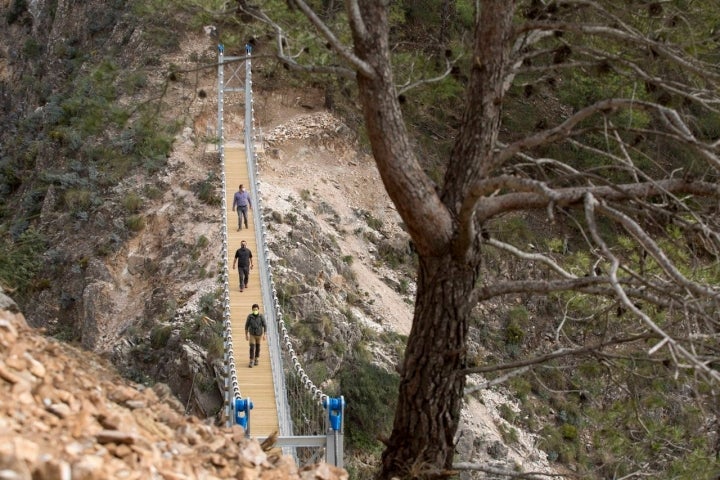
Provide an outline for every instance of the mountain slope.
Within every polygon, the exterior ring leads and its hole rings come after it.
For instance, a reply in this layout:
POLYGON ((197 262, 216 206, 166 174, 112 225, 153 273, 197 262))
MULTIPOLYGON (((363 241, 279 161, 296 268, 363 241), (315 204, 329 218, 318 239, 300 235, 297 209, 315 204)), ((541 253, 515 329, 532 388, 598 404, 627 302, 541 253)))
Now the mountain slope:
POLYGON ((346 479, 348 474, 330 465, 319 465, 299 471, 290 457, 282 457, 264 452, 257 442, 246 439, 241 428, 219 428, 183 414, 184 408, 165 384, 158 384, 151 388, 124 380, 107 361, 93 354, 43 336, 28 327, 14 303, 0 291, 0 470, 5 478, 22 480, 138 478, 186 479, 215 478, 346 479))

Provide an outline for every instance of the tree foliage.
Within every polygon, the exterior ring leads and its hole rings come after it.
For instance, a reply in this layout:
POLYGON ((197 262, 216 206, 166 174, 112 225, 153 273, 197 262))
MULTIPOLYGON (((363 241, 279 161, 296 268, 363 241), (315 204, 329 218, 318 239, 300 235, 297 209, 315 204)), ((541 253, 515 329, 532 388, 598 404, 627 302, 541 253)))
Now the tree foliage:
POLYGON ((313 2, 266 2, 263 11, 247 6, 243 12, 274 31, 278 58, 288 69, 355 80, 369 142, 386 188, 405 223, 419 254, 416 311, 403 366, 393 430, 384 453, 379 477, 442 478, 452 470, 454 436, 464 393, 524 375, 536 393, 565 392, 557 402, 579 416, 560 418, 545 440, 560 460, 581 462, 586 476, 645 475, 668 477, 713 472, 712 459, 717 453, 718 323, 715 313, 720 295, 717 284, 720 237, 717 215, 720 127, 720 36, 717 30, 720 6, 710 1, 624 2, 610 0, 441 2, 413 1, 313 2), (503 325, 484 325, 500 332, 494 339, 510 347, 489 366, 466 355, 472 320, 484 302, 518 298, 528 313, 527 319, 511 318, 503 325), (586 432, 581 418, 594 418, 608 427, 586 432), (561 372, 579 366, 577 374, 561 372))

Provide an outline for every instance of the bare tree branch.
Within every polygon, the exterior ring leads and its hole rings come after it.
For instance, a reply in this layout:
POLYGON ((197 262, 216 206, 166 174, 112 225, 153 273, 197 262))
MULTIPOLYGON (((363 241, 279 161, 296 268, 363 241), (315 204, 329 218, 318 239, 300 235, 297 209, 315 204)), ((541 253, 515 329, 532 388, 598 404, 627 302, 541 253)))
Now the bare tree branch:
POLYGON ((589 276, 571 279, 561 280, 533 280, 494 282, 492 284, 480 286, 476 288, 474 297, 475 303, 489 299, 517 293, 546 293, 575 290, 583 292, 604 294, 609 292, 609 290, 591 290, 590 287, 603 285, 608 283, 608 279, 603 276, 589 276))
MULTIPOLYGON (((582 294, 610 298, 615 298, 615 290, 610 286, 608 276, 589 275, 573 279, 557 280, 547 280, 497 281, 479 287, 473 292, 472 299, 475 303, 498 297, 517 294, 545 294, 566 291, 575 291, 582 294)), ((635 300, 648 303, 670 310, 679 305, 683 305, 688 314, 706 317, 717 309, 715 302, 693 302, 693 299, 677 296, 675 285, 670 282, 664 284, 654 283, 640 278, 632 272, 632 277, 619 279, 627 295, 635 300)))
POLYGON ((561 357, 593 354, 603 348, 654 338, 660 338, 656 335, 642 334, 628 337, 613 339, 573 349, 567 349, 563 348, 547 354, 515 362, 498 365, 491 365, 479 367, 466 368, 462 373, 466 374, 485 373, 518 368, 540 364, 561 357))
POLYGON ((707 363, 702 361, 693 353, 686 349, 647 315, 638 308, 628 297, 617 277, 617 273, 620 267, 620 261, 611 251, 599 233, 595 218, 595 210, 603 209, 608 214, 608 209, 589 193, 585 197, 585 213, 593 239, 600 247, 606 256, 611 261, 610 278, 611 284, 620 300, 628 310, 632 312, 645 323, 648 327, 659 335, 664 345, 669 348, 671 355, 679 355, 690 363, 690 367, 712 379, 716 382, 720 382, 720 372, 711 368, 707 363))
MULTIPOLYGON (((280 25, 273 21, 262 12, 254 9, 246 9, 239 5, 239 10, 268 25, 275 31, 276 35, 277 53, 276 57, 286 65, 291 70, 317 74, 327 74, 349 79, 355 79, 356 74, 353 70, 339 66, 325 65, 302 65, 295 60, 305 51, 302 48, 297 55, 290 55, 286 54, 284 45, 287 40, 283 29, 280 25)), ((253 58, 259 58, 260 56, 254 54, 253 58)))
MULTIPOLYGON (((640 108, 660 113, 670 128, 675 132, 692 143, 696 143, 696 140, 684 123, 674 111, 660 105, 635 99, 619 98, 604 99, 580 110, 557 126, 543 131, 513 143, 502 150, 496 157, 494 162, 496 166, 501 165, 508 159, 520 151, 530 149, 534 147, 564 139, 572 135, 574 127, 594 114, 614 111, 622 107, 631 108, 640 108)), ((716 158, 713 163, 720 168, 720 162, 716 158)))
POLYGON ((426 84, 430 84, 439 82, 448 77, 452 70, 454 63, 461 57, 457 58, 452 62, 446 59, 446 70, 441 74, 435 77, 430 78, 426 78, 418 80, 412 83, 409 81, 398 89, 398 94, 402 94, 412 89, 420 86, 426 84))
POLYGON ((517 257, 527 260, 538 262, 546 265, 562 276, 568 279, 576 279, 577 277, 564 270, 559 264, 550 258, 544 255, 536 253, 530 253, 524 252, 511 245, 492 238, 485 241, 488 245, 491 245, 497 248, 511 253, 517 257))
POLYGON ((489 219, 499 214, 517 210, 544 208, 551 202, 557 206, 568 207, 582 203, 584 194, 591 194, 595 197, 611 201, 620 201, 638 198, 645 198, 666 193, 682 193, 706 197, 720 197, 720 185, 708 182, 690 181, 683 179, 665 179, 651 182, 591 187, 571 187, 552 190, 552 194, 527 193, 523 192, 505 194, 494 197, 483 197, 478 202, 476 219, 482 221, 489 219))
POLYGON ((486 390, 498 385, 501 385, 513 378, 526 373, 532 369, 533 365, 527 365, 510 371, 502 375, 491 380, 487 380, 479 384, 468 386, 467 385, 464 391, 464 395, 466 396, 481 390, 486 390))
POLYGON ((351 28, 353 28, 361 38, 366 38, 368 35, 368 33, 363 20, 362 17, 357 0, 346 0, 346 4, 348 12, 351 28))
POLYGON ((635 80, 639 79, 649 84, 652 84, 682 98, 684 98, 695 103, 700 103, 710 110, 717 113, 718 109, 715 105, 720 104, 720 99, 716 98, 715 91, 711 88, 700 88, 691 84, 680 82, 650 74, 636 62, 603 51, 599 51, 592 49, 584 49, 581 47, 576 47, 574 51, 583 52, 594 55, 596 59, 606 62, 611 62, 615 65, 622 65, 630 71, 628 72, 617 69, 615 71, 635 80))
MULTIPOLYGON (((720 82, 720 74, 715 71, 716 66, 690 58, 682 52, 676 52, 669 48, 667 44, 662 43, 652 40, 646 36, 602 25, 590 25, 556 22, 529 22, 517 30, 518 33, 524 33, 531 30, 552 31, 561 31, 577 33, 583 35, 595 35, 611 39, 618 40, 640 46, 650 48, 660 56, 701 77, 720 82)), ((594 2, 584 2, 589 4, 594 2)))
POLYGON ((452 465, 453 469, 458 470, 477 471, 487 473, 493 475, 503 476, 511 478, 534 480, 540 480, 544 478, 561 477, 567 476, 566 474, 562 474, 538 472, 519 472, 508 470, 489 467, 483 465, 466 462, 457 462, 452 465))
MULTIPOLYGON (((350 64, 362 75, 369 78, 374 78, 377 74, 368 63, 362 60, 351 52, 334 34, 309 6, 302 0, 292 0, 322 35, 323 35, 337 53, 350 64)), ((367 32, 360 18, 359 9, 355 0, 348 3, 353 7, 351 11, 351 17, 353 21, 353 25, 362 29, 357 33, 364 33, 367 37, 367 32)))
POLYGON ((633 236, 644 249, 647 252, 652 256, 665 273, 679 285, 696 295, 706 297, 710 297, 720 301, 720 290, 709 287, 690 281, 684 276, 680 272, 672 263, 665 253, 639 225, 625 214, 602 203, 598 203, 596 209, 623 226, 625 230, 633 236))

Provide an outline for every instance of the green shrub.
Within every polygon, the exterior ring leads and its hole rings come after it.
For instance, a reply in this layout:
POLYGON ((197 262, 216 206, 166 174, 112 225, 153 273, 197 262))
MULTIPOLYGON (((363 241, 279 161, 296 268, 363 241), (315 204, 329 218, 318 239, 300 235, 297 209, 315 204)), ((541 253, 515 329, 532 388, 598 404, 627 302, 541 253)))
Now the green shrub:
POLYGON ((17 21, 28 9, 28 4, 27 0, 13 0, 11 8, 7 11, 6 16, 6 21, 8 25, 11 25, 17 21))
POLYGON ((346 294, 346 303, 352 306, 360 306, 362 303, 362 298, 359 296, 357 292, 351 291, 347 291, 346 294))
POLYGON ((122 201, 123 206, 128 213, 137 213, 143 205, 143 199, 138 195, 134 192, 130 192, 125 195, 122 201))
POLYGON ((343 342, 334 342, 331 347, 333 351, 336 355, 341 356, 345 353, 347 349, 347 345, 343 342))
POLYGON ((501 423, 497 426, 503 439, 503 442, 510 445, 517 444, 519 441, 519 435, 517 430, 513 427, 508 427, 501 423))
POLYGON ((534 237, 533 231, 525 218, 519 215, 504 217, 503 219, 495 224, 495 228, 497 231, 496 235, 498 239, 512 243, 512 244, 521 245, 532 241, 534 237))
POLYGON ((288 330, 293 337, 306 347, 313 345, 317 342, 318 338, 317 334, 314 331, 309 324, 299 319, 294 319, 296 320, 287 322, 288 330))
POLYGON ((195 246, 196 248, 201 249, 206 247, 210 243, 209 242, 208 238, 204 235, 200 235, 197 240, 195 246))
POLYGON ((367 212, 366 219, 366 220, 368 227, 374 230, 381 230, 383 226, 383 224, 382 220, 375 218, 372 214, 368 213, 367 212))
POLYGON ((219 301, 218 301, 221 295, 221 291, 219 289, 212 292, 209 292, 201 296, 199 303, 199 310, 200 314, 208 316, 212 318, 222 318, 222 313, 220 309, 219 301))
POLYGON ((30 59, 37 59, 42 55, 43 51, 43 46, 33 37, 29 37, 25 42, 23 46, 23 54, 30 59))
POLYGON ((272 211, 270 214, 270 218, 274 224, 282 224, 283 222, 283 217, 281 213, 276 211, 272 211))
POLYGON ((406 278, 401 278, 399 282, 399 285, 398 292, 404 295, 408 294, 409 292, 409 282, 406 278))
POLYGON ((279 303, 282 307, 286 307, 290 305, 291 300, 293 296, 297 295, 300 291, 300 284, 295 282, 286 282, 288 283, 279 284, 277 288, 277 294, 279 303))
POLYGON ((503 403, 498 406, 498 412, 500 417, 504 419, 510 423, 514 423, 517 415, 510 405, 503 403))
POLYGON ((525 336, 525 332, 515 320, 512 320, 506 325, 504 334, 505 340, 506 345, 518 345, 522 343, 525 336))
POLYGON ((357 341, 353 346, 352 357, 355 362, 366 363, 370 363, 373 359, 373 354, 369 348, 366 341, 357 341))
POLYGON ((321 201, 318 205, 316 210, 318 214, 323 214, 332 215, 337 222, 339 222, 340 218, 336 211, 335 211, 331 205, 324 201, 321 201))
POLYGON ((196 185, 194 189, 199 199, 208 205, 217 206, 221 204, 221 199, 217 192, 217 188, 219 179, 214 172, 209 172, 206 179, 196 185))
POLYGON ((131 215, 127 217, 125 223, 127 228, 134 232, 139 232, 145 228, 145 218, 141 215, 134 214, 136 215, 131 215))
POLYGON ((66 207, 72 212, 85 211, 90 207, 92 198, 92 192, 87 189, 69 189, 63 193, 63 201, 66 207))
POLYGON ((170 338, 172 331, 172 327, 169 325, 159 325, 154 328, 151 332, 150 337, 151 346, 156 349, 164 348, 167 344, 170 338))
POLYGON ((566 423, 560 426, 560 433, 563 439, 569 441, 573 441, 577 439, 578 435, 577 428, 573 425, 566 423))
POLYGON ((397 269, 401 266, 406 266, 405 272, 414 268, 415 261, 411 254, 399 248, 394 244, 388 241, 384 240, 377 243, 378 255, 382 262, 393 269, 397 269))
POLYGON ((129 94, 133 94, 137 93, 146 87, 148 83, 147 77, 144 73, 140 72, 131 72, 128 76, 123 79, 122 84, 125 91, 129 94))
POLYGON ((207 341, 206 347, 209 360, 217 359, 221 359, 224 354, 224 347, 225 349, 224 340, 222 335, 215 335, 207 341))
POLYGON ((152 45, 156 46, 159 51, 173 51, 179 47, 179 39, 178 32, 170 28, 162 26, 150 26, 145 30, 143 32, 143 40, 152 45))
POLYGON ((519 400, 524 403, 527 399, 532 390, 532 387, 529 381, 524 378, 520 376, 516 376, 511 379, 508 383, 514 392, 514 393, 519 400))
MULTIPOLYGON (((203 251, 209 243, 209 239, 202 234, 196 241, 192 248, 190 255, 193 261, 198 260, 203 251)), ((206 276, 206 271, 205 267, 200 267, 199 276, 204 277, 206 276)))
POLYGON ((42 234, 33 229, 28 229, 15 240, 9 238, 0 238, 0 282, 7 290, 16 290, 21 298, 25 296, 34 284, 37 274, 43 269, 45 260, 42 255, 46 248, 46 239, 42 234))
POLYGON ((348 405, 353 407, 346 410, 346 422, 354 427, 346 431, 348 447, 375 454, 379 453, 384 448, 378 437, 389 436, 395 409, 397 392, 399 385, 399 375, 388 372, 369 362, 362 361, 341 370, 339 378, 341 390, 348 405))
POLYGON ((576 441, 571 441, 565 438, 561 429, 551 426, 547 426, 541 430, 540 434, 542 438, 538 445, 542 450, 546 452, 550 461, 556 461, 567 464, 575 461, 578 457, 578 446, 576 441))
POLYGON ((113 253, 113 249, 111 245, 107 242, 103 242, 95 247, 95 252, 97 256, 102 257, 106 257, 113 253))
POLYGON ((161 198, 163 194, 163 191, 158 188, 154 186, 146 186, 144 190, 144 195, 149 199, 155 200, 161 198))

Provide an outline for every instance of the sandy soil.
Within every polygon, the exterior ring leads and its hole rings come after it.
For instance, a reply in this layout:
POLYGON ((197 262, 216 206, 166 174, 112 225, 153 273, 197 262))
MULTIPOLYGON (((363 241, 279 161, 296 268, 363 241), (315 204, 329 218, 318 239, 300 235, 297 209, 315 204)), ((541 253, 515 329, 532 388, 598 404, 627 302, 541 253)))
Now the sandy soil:
MULTIPOLYGON (((407 237, 400 227, 401 219, 386 193, 373 159, 370 155, 358 151, 353 142, 354 136, 340 120, 322 109, 322 98, 319 93, 310 91, 298 96, 273 94, 259 103, 264 106, 257 117, 266 119, 267 123, 255 125, 262 135, 258 142, 261 146, 259 179, 262 197, 269 207, 283 214, 290 211, 291 205, 286 199, 307 198, 306 207, 326 234, 336 237, 343 254, 353 256, 352 266, 361 289, 373 300, 372 307, 383 328, 409 334, 412 318, 412 307, 408 302, 412 297, 404 297, 381 280, 383 276, 393 278, 397 276, 394 271, 371 260, 374 245, 355 233, 358 229, 367 228, 367 223, 357 216, 356 211, 367 211, 375 218, 382 221, 381 235, 401 241, 407 237), (321 215, 315 213, 322 202, 340 217, 339 223, 329 221, 321 215), (287 98, 293 98, 289 106, 287 98)), ((414 294, 414 284, 409 289, 414 294)))

